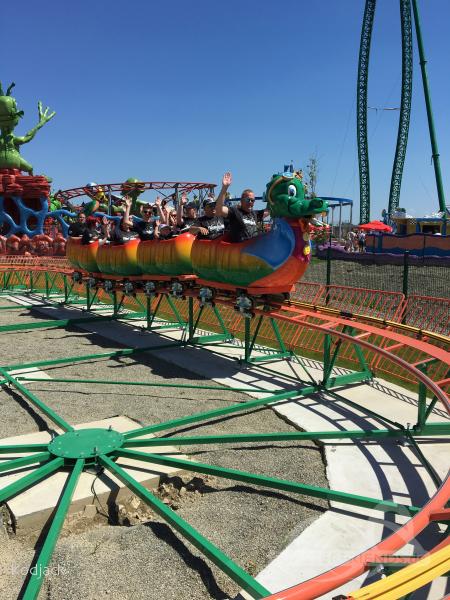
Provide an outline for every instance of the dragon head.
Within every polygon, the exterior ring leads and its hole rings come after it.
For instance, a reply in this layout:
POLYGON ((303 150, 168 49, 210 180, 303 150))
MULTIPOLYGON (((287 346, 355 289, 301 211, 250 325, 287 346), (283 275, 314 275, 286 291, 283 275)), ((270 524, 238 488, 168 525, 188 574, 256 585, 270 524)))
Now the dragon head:
POLYGON ((4 94, 3 89, 0 82, 0 129, 6 129, 12 131, 16 127, 19 122, 19 119, 24 115, 23 111, 18 111, 17 108, 16 100, 10 95, 11 91, 15 84, 13 82, 8 88, 6 94, 4 94))
POLYGON ((304 185, 298 173, 284 173, 282 174, 274 174, 267 186, 265 196, 271 216, 274 217, 281 217, 293 219, 306 218, 319 214, 327 210, 328 203, 320 198, 305 198, 305 192, 304 185))

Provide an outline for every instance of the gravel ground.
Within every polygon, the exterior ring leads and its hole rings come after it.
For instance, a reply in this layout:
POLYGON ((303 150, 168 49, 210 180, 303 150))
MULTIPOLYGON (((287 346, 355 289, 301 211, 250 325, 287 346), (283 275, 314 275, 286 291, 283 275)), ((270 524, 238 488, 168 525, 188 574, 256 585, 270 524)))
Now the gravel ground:
MULTIPOLYGON (((93 599, 197 599, 234 597, 240 588, 155 515, 141 505, 135 509, 136 518, 118 519, 113 527, 101 519, 81 523, 76 534, 68 528, 59 540, 51 564, 51 573, 46 579, 39 598, 48 600, 93 599), (126 527, 126 522, 137 523, 126 527)), ((163 483, 158 492, 179 514, 254 576, 327 507, 327 503, 289 494, 266 490, 227 480, 203 476, 196 477, 192 473, 182 478, 174 478, 163 483)), ((129 380, 192 383, 209 383, 192 373, 147 354, 44 369, 54 377, 83 377, 109 379, 111 386, 96 386, 41 382, 28 383, 27 387, 68 421, 74 424, 124 414, 144 424, 158 422, 248 399, 243 393, 222 391, 114 386, 114 380, 129 380)), ((194 460, 327 487, 321 452, 312 442, 300 444, 276 443, 257 448, 254 444, 190 447, 186 450, 194 460)), ((110 340, 73 329, 69 330, 35 330, 32 334, 24 331, 2 334, 2 363, 13 364, 37 360, 93 353, 118 348, 110 340)), ((5 600, 16 599, 34 552, 31 539, 18 539, 0 529, 0 597, 5 600)), ((203 425, 192 424, 181 431, 200 434, 290 431, 294 429, 268 409, 261 409, 236 417, 221 418, 203 425)), ((3 388, 0 392, 0 438, 46 429, 46 421, 28 406, 15 391, 3 388)), ((34 312, 2 310, 0 314, 0 324, 48 320, 34 312)), ((1 299, 0 306, 9 304, 1 299)))

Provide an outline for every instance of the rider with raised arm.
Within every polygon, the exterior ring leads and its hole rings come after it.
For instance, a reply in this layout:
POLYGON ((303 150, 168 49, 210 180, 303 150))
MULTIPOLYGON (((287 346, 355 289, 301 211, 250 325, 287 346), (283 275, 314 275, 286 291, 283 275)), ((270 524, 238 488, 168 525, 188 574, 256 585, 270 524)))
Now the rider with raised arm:
POLYGON ((216 210, 217 217, 228 218, 228 226, 227 230, 230 235, 230 241, 233 243, 240 242, 255 237, 259 234, 258 227, 258 218, 257 213, 253 210, 255 199, 255 193, 250 189, 245 189, 242 193, 239 206, 228 207, 224 204, 227 192, 232 180, 232 176, 230 172, 226 172, 223 177, 221 190, 217 199, 216 210))
POLYGON ((194 225, 197 218, 195 202, 188 202, 187 194, 184 191, 179 202, 177 209, 177 226, 180 232, 188 231, 190 227, 194 225))
POLYGON ((225 225, 223 217, 217 215, 216 208, 216 201, 212 198, 208 198, 204 204, 204 215, 196 219, 194 223, 190 228, 189 231, 200 239, 215 239, 223 235, 225 230, 225 225))

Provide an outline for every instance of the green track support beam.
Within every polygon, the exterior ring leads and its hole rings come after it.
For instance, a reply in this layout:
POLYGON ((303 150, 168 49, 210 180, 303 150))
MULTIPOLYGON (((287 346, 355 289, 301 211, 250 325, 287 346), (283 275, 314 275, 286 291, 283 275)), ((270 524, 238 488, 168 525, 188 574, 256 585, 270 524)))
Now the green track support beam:
POLYGON ((0 326, 0 334, 3 333, 16 331, 40 329, 45 328, 63 328, 91 322, 110 321, 115 319, 116 317, 112 315, 105 316, 92 316, 57 320, 53 319, 48 321, 34 322, 0 326))
POLYGON ((207 305, 200 305, 197 317, 194 322, 194 317, 193 302, 188 308, 188 314, 189 318, 188 327, 188 338, 186 343, 192 345, 207 345, 211 343, 232 341, 234 337, 226 326, 216 306, 212 306, 211 308, 221 330, 221 332, 204 335, 195 336, 202 314, 207 305))
POLYGON ((208 419, 252 409, 257 407, 279 402, 283 400, 296 398, 313 393, 318 390, 316 386, 307 386, 307 387, 285 392, 274 394, 264 398, 236 404, 223 408, 215 409, 191 415, 157 424, 135 429, 124 433, 125 438, 132 438, 173 428, 190 423, 202 421, 208 419))
POLYGON ((0 454, 24 453, 33 452, 42 452, 48 450, 48 444, 10 444, 6 445, 0 445, 0 454))
POLYGON ((258 320, 252 336, 251 333, 251 318, 244 317, 245 332, 244 337, 244 358, 243 362, 248 364, 288 358, 292 357, 292 352, 287 350, 275 319, 271 317, 267 317, 263 314, 261 314, 258 319, 258 320), (277 351, 269 351, 262 356, 252 357, 252 355, 261 326, 265 318, 269 320, 270 325, 274 333, 278 343, 278 349, 274 349, 277 351))
POLYGON ((46 462, 51 459, 52 455, 48 452, 43 452, 39 453, 35 453, 32 455, 10 460, 0 461, 0 472, 12 471, 28 465, 46 462))
POLYGON ((129 475, 111 459, 106 456, 100 455, 99 460, 102 465, 121 480, 128 488, 146 503, 169 524, 173 527, 223 571, 227 575, 255 598, 264 598, 271 593, 255 580, 232 560, 172 510, 129 475))
POLYGON ((200 436, 173 436, 161 438, 131 439, 124 443, 125 448, 145 447, 171 445, 183 445, 253 443, 260 443, 265 444, 275 442, 315 440, 342 439, 361 439, 366 440, 390 438, 399 438, 404 437, 404 432, 396 430, 390 430, 386 429, 382 430, 375 429, 370 430, 329 431, 317 432, 279 432, 260 434, 244 434, 222 435, 200 436))
MULTIPOLYGON (((333 387, 354 383, 371 379, 373 375, 368 366, 363 352, 358 344, 352 344, 358 359, 361 371, 352 372, 347 374, 331 377, 332 372, 338 358, 342 345, 342 340, 340 339, 336 342, 333 354, 331 356, 331 336, 326 333, 324 341, 324 372, 322 386, 326 389, 333 387)), ((355 332, 354 328, 345 325, 343 333, 354 336, 355 332)))
POLYGON ((201 473, 275 489, 352 505, 388 512, 413 515, 418 513, 421 509, 415 506, 403 505, 395 502, 336 491, 276 478, 257 475, 243 471, 216 466, 153 454, 124 449, 115 451, 116 456, 153 463, 165 466, 177 467, 190 471, 201 473))
POLYGON ((34 471, 16 481, 15 481, 1 489, 0 490, 0 503, 4 502, 20 493, 56 471, 64 465, 64 459, 58 457, 47 463, 46 463, 34 471))
POLYGON ((60 499, 48 533, 35 561, 34 566, 36 568, 30 570, 31 575, 23 595, 23 600, 34 600, 37 598, 44 579, 43 574, 51 559, 59 534, 61 530, 80 476, 84 466, 84 459, 78 459, 75 464, 66 483, 63 493, 60 499))
POLYGON ((38 398, 15 378, 10 375, 5 368, 0 368, 0 374, 12 385, 20 392, 36 407, 49 418, 52 422, 56 424, 65 431, 72 431, 73 427, 49 407, 38 398))
POLYGON ((178 310, 169 295, 160 294, 158 297, 154 311, 151 306, 153 299, 149 296, 146 297, 146 305, 141 307, 145 310, 144 311, 146 322, 146 330, 152 330, 173 329, 174 327, 178 327, 184 330, 187 324, 183 320, 178 310), (155 326, 154 324, 161 306, 164 297, 166 297, 168 303, 171 311, 175 317, 175 321, 169 323, 166 318, 162 318, 155 326))
POLYGON ((34 367, 50 366, 74 363, 106 358, 115 358, 157 350, 179 347, 183 344, 177 341, 169 343, 153 346, 149 346, 134 348, 126 348, 119 350, 78 356, 66 357, 59 359, 54 359, 38 361, 27 363, 4 366, 2 369, 6 371, 16 370, 34 367))
MULTIPOLYGON (((215 385, 173 384, 168 383, 148 382, 118 381, 91 379, 83 379, 79 378, 75 379, 67 378, 52 378, 44 381, 47 383, 84 383, 106 385, 110 386, 119 385, 169 388, 186 389, 202 389, 224 391, 257 392, 265 392, 266 390, 255 387, 235 387, 215 385)), ((17 379, 24 381, 43 382, 42 378, 23 376, 17 375, 17 379)))

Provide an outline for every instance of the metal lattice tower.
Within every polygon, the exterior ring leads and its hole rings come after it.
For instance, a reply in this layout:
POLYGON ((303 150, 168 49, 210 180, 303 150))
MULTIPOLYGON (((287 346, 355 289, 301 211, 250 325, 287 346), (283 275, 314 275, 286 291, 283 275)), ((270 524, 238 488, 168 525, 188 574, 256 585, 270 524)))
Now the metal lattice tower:
POLYGON ((376 0, 366 0, 361 36, 358 70, 357 95, 357 134, 359 166, 360 186, 360 223, 367 223, 370 219, 370 179, 367 132, 367 93, 370 47, 376 3, 376 0))
POLYGON ((411 9, 410 0, 400 0, 401 27, 402 35, 402 81, 401 102, 397 143, 391 181, 388 210, 389 217, 398 208, 399 203, 402 177, 407 145, 410 119, 412 93, 413 59, 412 34, 411 9))
MULTIPOLYGON (((388 212, 390 216, 399 205, 402 177, 407 145, 409 129, 412 93, 413 53, 411 4, 414 12, 414 18, 424 91, 436 181, 437 194, 439 199, 439 210, 445 214, 446 209, 437 143, 433 119, 424 52, 417 4, 417 0, 400 0, 400 8, 402 39, 402 84, 400 114, 396 149, 391 180, 388 212)), ((361 36, 358 71, 357 94, 357 133, 360 185, 360 223, 367 223, 370 219, 370 179, 367 132, 367 90, 370 47, 376 3, 376 0, 366 0, 361 36)))
MULTIPOLYGON (((357 93, 357 132, 360 184, 360 223, 366 223, 370 221, 370 177, 367 132, 367 93, 370 47, 376 3, 376 0, 366 0, 361 37, 359 59, 357 93)), ((389 200, 389 215, 395 210, 399 204, 402 177, 407 145, 410 119, 412 91, 412 74, 413 70, 412 57, 412 37, 411 0, 400 0, 401 29, 402 33, 402 85, 400 115, 396 149, 391 181, 389 200)))

